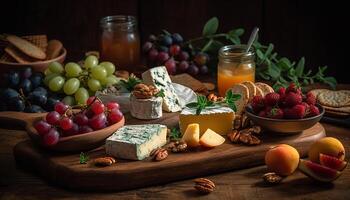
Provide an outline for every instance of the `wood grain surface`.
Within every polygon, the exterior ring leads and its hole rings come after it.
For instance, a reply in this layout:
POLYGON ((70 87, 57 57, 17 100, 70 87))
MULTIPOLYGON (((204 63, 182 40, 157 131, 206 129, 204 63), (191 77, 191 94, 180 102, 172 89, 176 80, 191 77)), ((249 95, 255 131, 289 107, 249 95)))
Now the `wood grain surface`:
MULTIPOLYGON (((111 166, 103 168, 94 166, 93 161, 86 164, 79 164, 79 154, 51 154, 44 150, 40 150, 28 140, 20 143, 15 146, 14 151, 15 159, 21 166, 32 170, 51 182, 65 187, 80 190, 113 190, 117 191, 167 183, 172 181, 185 179, 228 171, 230 170, 250 167, 255 166, 264 162, 265 153, 270 147, 280 143, 287 143, 297 148, 301 156, 305 156, 310 145, 315 141, 325 136, 325 131, 322 125, 318 124, 298 135, 282 136, 266 133, 262 139, 263 144, 249 147, 237 144, 232 144, 228 141, 222 145, 212 149, 197 149, 186 153, 170 154, 167 159, 160 162, 155 162, 148 159, 141 161, 135 161, 117 160, 117 163, 111 166)), ((101 148, 87 152, 91 160, 98 157, 105 156, 105 149, 101 148)), ((160 121, 161 124, 167 124, 161 121, 160 121)))

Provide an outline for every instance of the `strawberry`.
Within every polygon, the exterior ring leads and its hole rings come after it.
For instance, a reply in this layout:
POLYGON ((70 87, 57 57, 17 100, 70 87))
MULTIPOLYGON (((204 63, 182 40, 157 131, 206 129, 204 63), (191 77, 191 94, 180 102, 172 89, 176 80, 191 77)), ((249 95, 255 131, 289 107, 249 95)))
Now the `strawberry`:
POLYGON ((305 113, 305 106, 301 104, 300 104, 293 106, 288 112, 288 118, 295 119, 300 119, 304 117, 305 113))
POLYGON ((310 112, 310 105, 305 102, 301 102, 303 103, 301 104, 305 106, 305 116, 308 116, 310 112))
POLYGON ((281 95, 279 96, 284 96, 286 93, 286 88, 282 87, 280 89, 279 87, 278 93, 281 95))
POLYGON ((308 103, 310 105, 315 105, 316 103, 316 97, 312 94, 314 93, 308 92, 306 96, 306 101, 305 99, 306 103, 308 103))
POLYGON ((283 113, 282 109, 275 107, 276 108, 272 108, 267 114, 267 117, 275 119, 282 119, 283 117, 283 113))
POLYGON ((308 117, 309 116, 312 117, 310 116, 315 116, 320 114, 320 112, 318 108, 319 107, 317 107, 314 105, 310 105, 308 117))
POLYGON ((300 91, 300 87, 299 89, 295 84, 296 83, 291 83, 286 90, 286 94, 287 93, 293 92, 298 94, 302 94, 301 89, 300 91))
POLYGON ((274 106, 279 102, 280 96, 278 93, 274 92, 270 93, 269 93, 265 95, 265 99, 264 101, 265 105, 270 106, 274 106))
POLYGON ((251 102, 251 104, 252 108, 255 113, 259 113, 259 111, 263 110, 265 106, 264 103, 264 98, 262 96, 258 95, 254 96, 251 102))
POLYGON ((284 99, 286 107, 287 106, 292 107, 296 105, 301 104, 302 100, 302 96, 299 94, 292 92, 288 92, 290 93, 287 93, 284 99))

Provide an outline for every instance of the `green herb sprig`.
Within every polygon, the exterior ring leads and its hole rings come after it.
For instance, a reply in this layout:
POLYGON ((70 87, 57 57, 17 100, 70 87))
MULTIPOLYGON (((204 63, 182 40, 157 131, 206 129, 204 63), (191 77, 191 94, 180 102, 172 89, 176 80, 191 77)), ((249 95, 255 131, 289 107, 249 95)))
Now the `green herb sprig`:
POLYGON ((81 152, 79 158, 79 163, 82 164, 86 164, 88 162, 89 158, 89 156, 83 152, 81 152))
POLYGON ((196 108, 196 115, 199 115, 202 111, 204 109, 210 107, 214 107, 220 105, 220 106, 224 106, 226 105, 236 112, 237 110, 235 103, 235 101, 239 100, 241 97, 241 95, 239 94, 234 94, 230 89, 226 94, 226 95, 223 101, 217 102, 209 101, 206 97, 202 95, 198 95, 197 98, 197 102, 193 102, 186 105, 187 107, 192 108, 196 108))
POLYGON ((142 82, 140 79, 135 76, 136 75, 131 74, 127 80, 120 80, 120 82, 121 86, 126 88, 127 90, 131 92, 135 86, 136 85, 142 82))
MULTIPOLYGON (((256 51, 256 78, 266 80, 272 82, 275 90, 282 86, 287 87, 291 81, 300 86, 311 84, 318 82, 327 84, 335 89, 337 82, 334 77, 324 75, 328 66, 319 67, 316 73, 310 70, 306 70, 305 61, 304 57, 300 58, 298 62, 292 61, 285 57, 279 56, 277 52, 274 52, 274 46, 271 42, 267 45, 260 44, 258 39, 252 44, 256 51)), ((210 68, 213 70, 217 64, 217 53, 220 48, 225 45, 236 44, 234 45, 241 44, 240 37, 245 33, 244 29, 240 28, 231 30, 226 33, 217 33, 219 26, 219 21, 217 17, 213 17, 207 21, 203 28, 202 36, 197 38, 191 39, 185 42, 190 50, 208 53, 212 59, 208 66, 215 66, 210 68)))
POLYGON ((181 133, 179 129, 177 128, 172 128, 170 131, 170 136, 169 134, 170 139, 172 139, 176 140, 181 139, 181 133))
POLYGON ((165 97, 164 90, 162 89, 157 93, 156 92, 155 97, 163 97, 161 98, 165 97))

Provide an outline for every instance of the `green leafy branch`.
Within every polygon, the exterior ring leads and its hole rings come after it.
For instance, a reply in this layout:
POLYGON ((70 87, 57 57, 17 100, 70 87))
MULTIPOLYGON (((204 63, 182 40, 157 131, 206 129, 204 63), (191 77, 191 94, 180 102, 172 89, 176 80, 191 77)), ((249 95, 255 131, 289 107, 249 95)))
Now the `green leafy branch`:
POLYGON ((222 106, 226 105, 236 112, 237 110, 235 103, 235 101, 239 100, 241 97, 241 95, 239 94, 234 94, 230 89, 226 94, 226 96, 223 101, 216 102, 210 101, 204 96, 202 95, 198 95, 197 98, 197 102, 193 102, 186 105, 187 107, 196 109, 196 115, 199 115, 202 111, 203 109, 217 106, 218 105, 222 106))
POLYGON ((89 158, 89 157, 86 153, 82 152, 81 152, 79 156, 79 163, 82 164, 86 164, 88 162, 89 158))
POLYGON ((136 85, 142 82, 140 79, 135 76, 136 75, 131 74, 127 80, 120 80, 120 83, 117 84, 119 84, 123 87, 124 87, 129 91, 131 92, 135 86, 136 85))
POLYGON ((176 140, 181 139, 181 133, 179 129, 177 128, 172 128, 170 131, 170 136, 169 134, 170 139, 172 139, 176 140))
MULTIPOLYGON (((292 61, 285 57, 280 57, 277 52, 274 52, 274 46, 271 42, 267 45, 261 44, 257 39, 253 44, 256 51, 256 78, 273 82, 273 87, 276 89, 282 86, 286 87, 291 82, 293 82, 300 86, 311 84, 318 82, 327 84, 335 89, 337 82, 334 77, 326 76, 325 73, 327 66, 319 67, 316 73, 310 70, 306 70, 305 59, 303 56, 298 62, 292 61)), ((219 21, 217 17, 213 17, 207 21, 203 28, 202 35, 203 36, 189 40, 185 43, 190 49, 208 53, 213 58, 217 58, 218 50, 225 45, 236 44, 234 45, 241 44, 240 37, 245 33, 243 28, 233 29, 226 33, 217 33, 219 26, 219 21)), ((215 59, 210 65, 214 67, 217 63, 215 59)))

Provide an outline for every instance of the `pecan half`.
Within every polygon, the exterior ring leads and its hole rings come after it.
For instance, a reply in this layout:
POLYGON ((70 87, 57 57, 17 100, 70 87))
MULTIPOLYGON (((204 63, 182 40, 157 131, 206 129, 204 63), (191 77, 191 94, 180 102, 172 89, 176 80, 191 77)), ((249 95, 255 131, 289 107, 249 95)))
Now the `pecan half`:
POLYGON ((115 163, 117 161, 112 157, 106 156, 108 157, 102 157, 94 159, 93 162, 95 166, 104 167, 109 166, 115 163))
POLYGON ((240 129, 242 125, 241 116, 240 115, 236 115, 234 121, 234 129, 236 129, 236 130, 240 129))
POLYGON ((269 172, 269 173, 264 174, 262 177, 264 181, 265 182, 269 184, 276 184, 280 183, 283 179, 284 178, 280 176, 273 172, 269 172))
POLYGON ((208 100, 214 102, 218 101, 217 100, 217 96, 213 93, 210 93, 207 97, 208 100))
POLYGON ((198 178, 194 180, 195 184, 194 188, 200 193, 204 194, 208 194, 214 191, 215 187, 215 185, 211 180, 204 178, 198 178))
POLYGON ((160 161, 166 159, 168 156, 168 151, 166 149, 162 148, 158 148, 156 149, 151 152, 151 156, 153 156, 153 160, 158 161, 160 161))
POLYGON ((159 91, 158 89, 153 86, 149 86, 141 83, 136 85, 135 84, 134 91, 133 89, 132 93, 136 98, 141 99, 147 99, 152 97, 156 95, 159 91))
POLYGON ((233 130, 227 134, 228 139, 232 142, 234 143, 238 143, 239 141, 239 136, 240 134, 238 130, 233 130))

